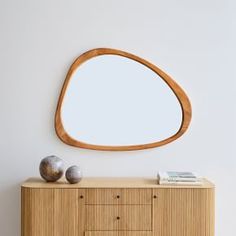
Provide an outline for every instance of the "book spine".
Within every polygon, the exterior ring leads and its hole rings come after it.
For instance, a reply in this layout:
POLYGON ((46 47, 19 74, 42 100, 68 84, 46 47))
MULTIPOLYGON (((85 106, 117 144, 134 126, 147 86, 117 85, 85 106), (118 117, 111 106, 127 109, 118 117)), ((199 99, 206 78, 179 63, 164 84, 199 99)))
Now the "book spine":
POLYGON ((159 181, 158 183, 161 185, 188 185, 192 186, 190 185, 195 186, 193 185, 198 186, 202 185, 202 182, 201 181, 191 182, 183 182, 169 181, 159 181))
POLYGON ((179 182, 177 181, 184 182, 194 182, 202 180, 199 178, 191 178, 193 179, 189 178, 166 178, 168 179, 164 179, 162 180, 169 181, 174 181, 179 182))

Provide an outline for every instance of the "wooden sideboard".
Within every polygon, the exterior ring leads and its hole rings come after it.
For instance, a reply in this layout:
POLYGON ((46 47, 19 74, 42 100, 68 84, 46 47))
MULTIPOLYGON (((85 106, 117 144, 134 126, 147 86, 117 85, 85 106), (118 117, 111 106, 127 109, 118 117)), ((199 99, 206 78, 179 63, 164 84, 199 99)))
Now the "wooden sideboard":
POLYGON ((85 178, 78 184, 69 184, 64 180, 54 183, 47 183, 38 178, 31 178, 22 184, 21 189, 21 210, 22 224, 21 235, 24 236, 214 236, 214 185, 205 179, 203 186, 166 186, 158 185, 156 179, 134 178, 85 178))

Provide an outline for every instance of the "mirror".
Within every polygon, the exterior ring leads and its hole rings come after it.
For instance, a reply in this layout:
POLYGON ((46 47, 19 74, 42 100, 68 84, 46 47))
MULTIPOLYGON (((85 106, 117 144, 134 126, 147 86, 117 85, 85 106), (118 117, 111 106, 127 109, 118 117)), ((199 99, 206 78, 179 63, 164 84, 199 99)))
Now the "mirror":
POLYGON ((67 144, 79 147, 100 150, 136 150, 160 146, 169 143, 182 135, 186 130, 189 124, 191 117, 191 106, 189 100, 183 90, 166 74, 158 68, 143 59, 128 53, 113 49, 94 49, 83 54, 74 62, 69 71, 60 96, 56 113, 55 124, 56 131, 60 139, 67 144))

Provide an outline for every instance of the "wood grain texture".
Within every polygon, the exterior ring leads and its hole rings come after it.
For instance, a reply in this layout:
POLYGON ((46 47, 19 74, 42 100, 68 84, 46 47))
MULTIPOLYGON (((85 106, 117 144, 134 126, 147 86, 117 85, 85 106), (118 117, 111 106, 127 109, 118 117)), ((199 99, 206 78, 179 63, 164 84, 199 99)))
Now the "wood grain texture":
POLYGON ((27 188, 27 189, 23 188, 22 191, 22 236, 45 236, 54 235, 54 229, 52 220, 54 219, 53 209, 54 207, 54 189, 31 189, 27 188))
POLYGON ((214 189, 156 189, 152 192, 158 197, 153 200, 153 206, 154 236, 214 236, 214 189))
POLYGON ((63 192, 63 189, 38 189, 22 188, 22 236, 64 236, 68 235, 73 236, 82 236, 84 233, 84 227, 85 207, 84 200, 78 198, 79 194, 83 194, 85 190, 69 189, 63 192))
POLYGON ((22 185, 21 212, 22 221, 21 236, 69 236, 139 236, 214 236, 214 185, 205 179, 204 186, 177 186, 153 187, 146 182, 147 186, 143 187, 145 182, 138 178, 127 178, 123 179, 103 178, 104 188, 95 188, 100 184, 92 179, 87 179, 82 188, 78 185, 69 185, 74 187, 67 188, 65 184, 40 183, 40 188, 37 182, 30 181, 22 185), (115 200, 116 194, 120 194, 118 201, 115 200), (112 186, 112 188, 104 187, 106 186, 112 186), (118 188, 114 186, 123 186, 118 188))
POLYGON ((192 111, 190 102, 186 94, 182 88, 168 75, 163 71, 156 66, 145 60, 139 57, 129 53, 114 49, 104 48, 98 48, 86 52, 77 58, 70 68, 68 72, 59 98, 55 116, 55 129, 58 136, 63 142, 67 144, 72 146, 84 148, 97 150, 122 151, 137 150, 158 147, 169 143, 175 140, 184 134, 188 127, 191 120, 192 111), (68 134, 64 128, 61 116, 61 112, 63 100, 69 83, 75 70, 83 63, 88 60, 94 57, 101 55, 117 55, 131 59, 140 63, 149 68, 163 79, 163 80, 170 88, 176 96, 181 106, 182 110, 182 123, 180 128, 177 133, 166 139, 156 142, 138 145, 118 146, 95 145, 87 143, 77 140, 73 138, 68 134))
POLYGON ((141 188, 146 189, 165 188, 169 189, 170 188, 181 188, 179 189, 188 188, 214 188, 214 184, 208 180, 204 178, 202 186, 176 185, 170 185, 166 186, 157 184, 157 179, 155 178, 128 177, 112 177, 107 178, 105 177, 87 177, 82 179, 82 181, 77 184, 70 184, 64 179, 59 180, 59 181, 54 183, 50 183, 46 182, 40 178, 34 177, 36 178, 30 178, 23 183, 22 186, 28 188, 70 188, 74 189, 74 188, 78 189, 82 188, 89 189, 96 189, 100 188, 107 189, 115 188, 115 189, 119 188, 124 189, 134 189, 141 188))
POLYGON ((73 236, 81 236, 84 234, 85 214, 85 209, 84 198, 80 198, 80 196, 84 196, 85 192, 84 190, 70 189, 69 188, 66 192, 62 189, 55 189, 54 192, 54 226, 54 235, 57 236, 62 236, 66 235, 73 236))
POLYGON ((152 202, 152 190, 150 189, 130 189, 122 188, 124 189, 118 188, 112 188, 114 189, 106 188, 108 189, 101 188, 97 188, 95 189, 88 189, 87 192, 86 204, 151 204, 152 202))
POLYGON ((105 206, 101 205, 87 205, 86 208, 86 225, 85 229, 88 230, 118 230, 119 227, 117 217, 119 215, 118 211, 118 207, 111 206, 109 205, 105 206))
POLYGON ((152 230, 152 210, 151 205, 86 205, 86 230, 123 230, 152 230))
POLYGON ((85 234, 85 236, 151 236, 153 235, 151 231, 86 231, 85 234))

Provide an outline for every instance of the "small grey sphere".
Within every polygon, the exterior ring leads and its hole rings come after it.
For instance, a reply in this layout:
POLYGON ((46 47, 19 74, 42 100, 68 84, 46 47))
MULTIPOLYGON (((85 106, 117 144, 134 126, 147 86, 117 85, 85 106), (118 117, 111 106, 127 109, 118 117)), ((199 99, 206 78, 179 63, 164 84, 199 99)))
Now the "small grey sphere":
POLYGON ((48 182, 54 182, 61 178, 64 172, 64 165, 63 160, 56 156, 52 156, 49 156, 42 159, 40 163, 39 169, 41 177, 48 182))
POLYGON ((80 168, 77 166, 76 165, 69 167, 66 171, 66 175, 65 173, 66 178, 69 183, 74 184, 80 182, 82 178, 82 172, 80 168))

